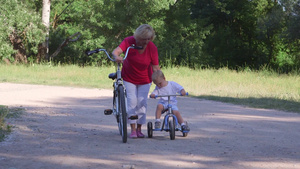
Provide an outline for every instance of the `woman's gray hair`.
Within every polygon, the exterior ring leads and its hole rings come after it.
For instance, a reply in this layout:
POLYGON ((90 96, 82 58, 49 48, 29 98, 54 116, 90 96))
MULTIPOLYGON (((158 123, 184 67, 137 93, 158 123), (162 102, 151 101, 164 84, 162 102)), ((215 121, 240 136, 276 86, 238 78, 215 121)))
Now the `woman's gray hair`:
POLYGON ((134 34, 135 39, 141 39, 150 37, 150 40, 153 41, 155 37, 155 32, 151 26, 147 24, 143 24, 139 26, 136 30, 134 34))

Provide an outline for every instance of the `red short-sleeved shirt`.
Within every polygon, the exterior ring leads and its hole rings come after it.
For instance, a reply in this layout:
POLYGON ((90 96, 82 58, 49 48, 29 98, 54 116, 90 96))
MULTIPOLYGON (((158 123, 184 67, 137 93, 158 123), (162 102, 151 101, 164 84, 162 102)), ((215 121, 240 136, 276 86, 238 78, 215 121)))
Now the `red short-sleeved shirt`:
MULTIPOLYGON (((157 65, 159 64, 158 57, 158 53, 157 48, 154 43, 151 41, 147 44, 146 48, 142 54, 139 54, 138 50, 136 49, 130 49, 128 55, 126 59, 123 63, 122 72, 122 77, 124 80, 137 85, 151 83, 152 81, 151 77, 153 72, 152 67, 152 65, 157 65)), ((137 45, 136 44, 136 42, 135 37, 131 36, 124 39, 119 46, 125 53, 127 49, 127 48, 133 44, 137 45)))

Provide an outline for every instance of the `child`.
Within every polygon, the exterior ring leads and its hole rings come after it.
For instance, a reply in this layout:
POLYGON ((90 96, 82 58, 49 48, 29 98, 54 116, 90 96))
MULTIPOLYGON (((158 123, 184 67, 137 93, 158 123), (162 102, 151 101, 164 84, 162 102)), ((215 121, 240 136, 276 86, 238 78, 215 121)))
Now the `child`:
MULTIPOLYGON (((177 83, 173 81, 166 81, 165 77, 162 71, 158 70, 159 71, 155 71, 152 75, 152 80, 155 85, 156 83, 156 86, 153 92, 151 93, 150 98, 155 98, 156 95, 166 95, 179 93, 183 96, 187 94, 186 93, 183 87, 177 83)), ((168 97, 161 97, 159 101, 157 106, 156 113, 155 129, 156 129, 160 128, 161 124, 160 119, 162 112, 162 111, 166 109, 168 104, 168 97)), ((182 131, 190 131, 189 127, 185 124, 183 119, 178 110, 176 96, 171 96, 170 99, 170 103, 172 106, 173 112, 175 116, 176 116, 179 123, 181 125, 182 131)))

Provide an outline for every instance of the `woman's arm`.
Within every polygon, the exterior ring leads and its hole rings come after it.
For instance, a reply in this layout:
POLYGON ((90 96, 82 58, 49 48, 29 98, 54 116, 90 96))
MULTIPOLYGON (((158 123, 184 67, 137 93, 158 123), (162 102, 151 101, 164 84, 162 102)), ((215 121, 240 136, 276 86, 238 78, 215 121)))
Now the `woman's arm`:
POLYGON ((153 72, 158 71, 156 70, 160 70, 160 66, 158 65, 152 65, 153 72))
POLYGON ((114 58, 117 63, 123 63, 123 57, 119 56, 123 53, 123 50, 119 47, 118 47, 114 49, 112 53, 114 58))

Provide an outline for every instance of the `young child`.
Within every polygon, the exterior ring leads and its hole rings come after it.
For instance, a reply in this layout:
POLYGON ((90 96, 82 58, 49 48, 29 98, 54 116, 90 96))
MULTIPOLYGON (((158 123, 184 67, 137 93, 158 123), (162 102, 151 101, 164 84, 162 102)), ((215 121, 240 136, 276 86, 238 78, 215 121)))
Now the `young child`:
MULTIPOLYGON (((182 86, 177 83, 173 81, 166 81, 165 77, 162 71, 160 70, 153 72, 152 79, 152 80, 155 85, 156 83, 156 86, 153 92, 151 93, 150 98, 155 98, 156 95, 167 95, 179 93, 183 96, 186 95, 186 92, 182 86)), ((166 109, 168 104, 168 97, 161 97, 158 103, 156 110, 156 114, 155 129, 157 129, 161 127, 160 116, 161 118, 162 112, 162 111, 166 109)), ((176 116, 179 123, 181 125, 182 131, 190 131, 189 127, 185 124, 183 119, 178 110, 176 96, 171 96, 170 99, 170 103, 172 106, 173 112, 175 116, 176 116)))

